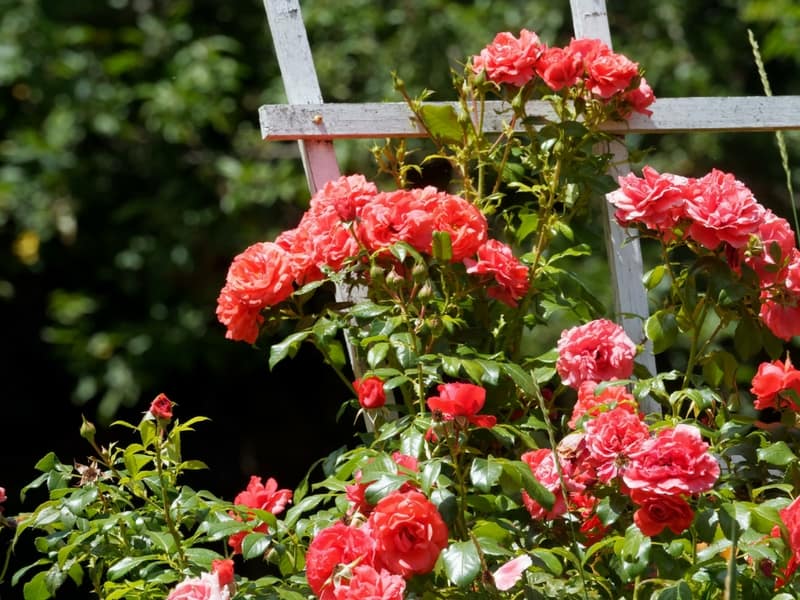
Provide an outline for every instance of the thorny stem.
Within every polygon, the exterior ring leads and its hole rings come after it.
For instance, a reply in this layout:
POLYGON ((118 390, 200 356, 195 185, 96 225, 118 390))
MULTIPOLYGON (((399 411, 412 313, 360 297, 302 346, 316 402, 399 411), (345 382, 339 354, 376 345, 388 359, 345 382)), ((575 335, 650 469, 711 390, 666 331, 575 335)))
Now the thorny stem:
POLYGON ((157 473, 159 478, 162 504, 165 521, 176 545, 177 550, 181 563, 181 568, 185 567, 187 561, 181 541, 181 537, 170 514, 168 500, 166 492, 166 484, 161 457, 162 452, 161 437, 163 429, 159 423, 158 428, 158 433, 155 437, 155 458, 157 473))

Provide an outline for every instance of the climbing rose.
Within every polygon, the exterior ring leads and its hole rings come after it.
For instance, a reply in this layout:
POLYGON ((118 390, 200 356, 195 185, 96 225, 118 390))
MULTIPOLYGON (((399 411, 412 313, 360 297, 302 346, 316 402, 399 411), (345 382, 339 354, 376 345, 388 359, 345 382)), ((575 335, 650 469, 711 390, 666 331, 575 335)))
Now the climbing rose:
POLYGON ((234 563, 232 559, 214 559, 211 564, 213 573, 217 573, 220 584, 226 586, 234 582, 234 563))
POLYGON ((229 600, 230 593, 227 587, 221 584, 217 573, 207 573, 202 574, 198 577, 188 578, 176 585, 167 597, 167 600, 229 600))
POLYGON ((425 495, 418 491, 413 490, 405 492, 396 491, 389 494, 379 501, 368 518, 366 526, 375 542, 376 558, 377 563, 393 573, 408 578, 414 575, 429 573, 433 568, 440 553, 448 544, 448 529, 437 508, 425 495))
POLYGON ((636 451, 629 456, 630 461, 622 476, 625 484, 632 490, 640 489, 651 494, 673 495, 684 494, 690 495, 706 491, 712 488, 720 473, 720 466, 714 457, 708 453, 708 444, 702 440, 700 433, 696 427, 684 424, 679 424, 672 428, 661 429, 656 436, 641 443, 636 451))
POLYGON ((406 583, 402 576, 391 573, 384 569, 377 570, 373 566, 365 564, 359 564, 352 569, 352 575, 348 581, 334 582, 333 597, 337 600, 403 600, 406 583))
POLYGON ((603 381, 628 378, 633 371, 636 346, 621 326, 607 319, 598 319, 585 324, 573 327, 563 331, 557 344, 558 356, 556 368, 564 384, 577 389, 583 381, 603 381))
POLYGON ((637 413, 633 413, 622 406, 618 406, 588 421, 585 426, 586 433, 585 442, 589 457, 595 469, 599 480, 606 483, 619 476, 625 469, 631 453, 635 452, 641 442, 650 438, 650 432, 646 424, 637 413))
POLYGON ((756 272, 762 286, 776 283, 786 276, 786 268, 795 256, 798 251, 795 246, 795 234, 787 220, 766 209, 762 220, 758 227, 757 236, 758 243, 752 250, 749 245, 741 248, 740 252, 745 263, 756 272))
POLYGON ((761 305, 759 311, 759 316, 762 321, 775 336, 789 342, 794 336, 800 335, 800 302, 796 296, 784 297, 775 297, 767 290, 761 290, 761 305))
POLYGON ((432 198, 434 207, 433 214, 434 230, 449 234, 452 254, 450 258, 450 262, 459 262, 475 254, 481 246, 485 244, 488 238, 488 223, 485 216, 477 207, 461 197, 436 190, 433 186, 429 186, 415 191, 419 196, 432 198))
POLYGON ((791 358, 787 355, 785 361, 777 360, 770 362, 762 362, 759 366, 757 372, 752 381, 751 392, 755 395, 754 406, 760 410, 771 408, 778 410, 789 409, 796 411, 800 411, 798 404, 800 400, 800 372, 792 366, 791 358))
POLYGON ((477 56, 473 56, 472 63, 474 72, 479 74, 484 69, 489 80, 499 84, 508 84, 520 88, 533 79, 537 61, 544 48, 536 33, 522 29, 518 38, 509 32, 498 33, 491 44, 487 45, 477 56))
POLYGON ((595 417, 604 412, 616 407, 620 407, 632 413, 637 411, 638 403, 632 394, 622 385, 611 385, 604 387, 601 391, 597 391, 598 383, 588 380, 582 382, 578 388, 577 397, 568 426, 574 430, 583 416, 595 417))
POLYGON ((653 115, 653 111, 647 108, 655 101, 655 96, 652 89, 644 77, 640 78, 638 87, 632 89, 625 94, 625 99, 633 111, 649 116, 653 115))
POLYGON ((366 409, 372 409, 379 408, 385 405, 386 401, 386 394, 383 386, 383 382, 378 376, 371 376, 352 382, 358 397, 359 404, 366 409))
POLYGON ((320 531, 313 539, 309 545, 306 555, 306 577, 313 592, 322 600, 334 600, 335 576, 340 567, 356 565, 374 565, 375 543, 366 530, 346 525, 340 521, 320 531))
POLYGON ((579 81, 584 71, 584 67, 581 57, 568 49, 557 47, 550 47, 545 49, 536 64, 536 72, 550 89, 557 91, 573 85, 579 81))
POLYGON ((533 475, 541 485, 554 494, 555 501, 552 507, 548 510, 530 496, 526 491, 522 489, 522 497, 523 503, 533 519, 553 519, 562 515, 568 511, 555 462, 555 455, 551 449, 544 448, 526 452, 521 455, 520 459, 529 466, 533 475))
POLYGON ((639 72, 637 64, 621 54, 615 53, 606 47, 605 49, 601 48, 585 63, 587 72, 586 87, 596 96, 603 99, 607 99, 626 90, 630 85, 639 72))
POLYGON ((751 234, 756 234, 765 215, 765 209, 758 203, 749 189, 732 174, 713 169, 708 174, 699 179, 692 180, 688 187, 688 200, 685 207, 686 213, 692 220, 688 233, 690 237, 707 249, 714 250, 721 244, 725 243, 734 248, 741 248, 747 244, 751 234))
MULTIPOLYGON (((346 498, 350 502, 350 506, 348 514, 353 515, 356 511, 364 515, 369 515, 373 507, 366 499, 366 489, 374 481, 363 482, 361 469, 354 473, 354 483, 345 486, 346 498)), ((418 472, 418 460, 414 457, 396 451, 392 453, 392 460, 399 466, 409 471, 418 472)), ((400 491, 407 491, 412 489, 417 486, 416 482, 410 480, 401 484, 400 491)))
POLYGON ((477 414, 485 404, 486 392, 485 388, 469 383, 448 383, 438 385, 439 396, 432 396, 427 399, 427 406, 432 411, 437 411, 442 414, 443 421, 453 420, 459 417, 464 417, 469 422, 479 427, 492 428, 496 423, 496 417, 489 415, 483 415, 477 414))
POLYGON ((467 273, 476 275, 490 276, 493 280, 486 290, 489 296, 497 299, 511 307, 516 307, 519 301, 527 294, 530 284, 529 276, 530 272, 528 267, 522 263, 514 256, 510 247, 498 240, 488 239, 477 251, 477 260, 470 258, 466 258, 462 261, 467 268, 467 273))
POLYGON ((659 494, 649 494, 634 490, 631 495, 632 499, 639 507, 634 514, 634 522, 643 534, 651 537, 657 535, 667 528, 677 535, 681 533, 690 527, 694 518, 694 512, 688 503, 680 496, 674 496, 659 494))
MULTIPOLYGON (((278 490, 278 485, 275 479, 269 478, 265 485, 259 476, 251 476, 247 488, 235 497, 234 504, 270 512, 274 515, 280 514, 291 500, 293 491, 287 489, 278 490)), ((240 554, 242 550, 241 544, 248 531, 241 531, 230 536, 227 542, 236 554, 240 554)), ((262 523, 252 528, 252 531, 264 533, 269 529, 266 523, 262 523)), ((232 511, 231 514, 235 519, 240 520, 239 514, 232 511)))
POLYGON ((532 565, 532 560, 529 555, 523 554, 507 562, 497 569, 493 574, 494 583, 498 590, 505 591, 512 588, 521 578, 524 571, 532 565))
POLYGON ((149 412, 155 417, 159 419, 168 420, 172 419, 173 415, 172 410, 172 403, 166 395, 162 393, 159 393, 150 405, 149 412))
POLYGON ((650 230, 661 233, 669 239, 671 230, 682 215, 685 202, 685 190, 688 180, 683 177, 670 174, 661 174, 648 165, 642 168, 642 178, 632 173, 618 177, 619 188, 606 195, 607 200, 616 207, 615 218, 623 227, 639 223, 650 230))
POLYGON ((787 506, 780 510, 779 515, 786 528, 789 535, 789 545, 795 557, 800 558, 800 497, 798 497, 787 506))

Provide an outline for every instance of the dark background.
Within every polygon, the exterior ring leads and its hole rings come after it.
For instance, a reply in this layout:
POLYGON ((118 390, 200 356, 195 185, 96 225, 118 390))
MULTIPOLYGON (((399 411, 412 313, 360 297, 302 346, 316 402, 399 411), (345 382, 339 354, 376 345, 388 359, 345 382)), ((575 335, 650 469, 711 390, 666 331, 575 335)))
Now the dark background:
MULTIPOLYGON (((7 489, 6 515, 34 507, 35 494, 22 504, 19 490, 36 476, 33 464, 50 450, 64 462, 85 461, 89 447, 78 435, 82 416, 96 423, 101 444, 125 436, 125 430, 108 428, 115 418, 135 423, 160 391, 177 403, 175 415, 184 420, 200 414, 212 418, 184 438, 184 457, 205 461, 210 469, 196 474, 194 484, 231 500, 254 474, 294 488, 313 461, 353 439, 353 412, 334 418, 348 391, 312 348, 269 372, 268 350, 226 340, 213 311, 231 258, 253 242, 268 240, 296 224, 310 197, 294 143, 263 142, 259 135, 257 106, 285 101, 262 2, 219 3, 213 0, 0 0, 0 249, 0 395, 0 485, 7 489)), ((544 2, 308 0, 301 3, 326 101, 398 101, 389 74, 395 69, 413 94, 427 87, 438 91, 433 100, 451 98, 449 69, 490 42, 496 32, 532 28, 547 44, 564 45, 570 38, 569 2, 544 2)), ((763 95, 746 32, 752 29, 760 45, 774 94, 800 94, 800 15, 793 0, 703 1, 607 2, 615 48, 642 64, 657 96, 763 95)), ((659 169, 693 177, 715 167, 736 173, 764 204, 794 222, 774 135, 747 133, 630 137, 631 145, 656 149, 646 160, 659 169)), ((367 140, 336 144, 342 172, 376 176, 367 140)), ((798 186, 799 137, 787 133, 795 190, 798 186)), ((26 548, 21 548, 8 574, 26 562, 26 548)), ((2 598, 21 597, 21 591, 2 592, 2 598)))

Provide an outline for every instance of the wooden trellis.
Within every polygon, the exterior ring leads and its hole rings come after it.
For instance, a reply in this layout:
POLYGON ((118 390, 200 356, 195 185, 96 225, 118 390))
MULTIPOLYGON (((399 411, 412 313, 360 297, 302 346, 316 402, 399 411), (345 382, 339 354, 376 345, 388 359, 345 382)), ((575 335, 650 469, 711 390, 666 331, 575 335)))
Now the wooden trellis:
MULTIPOLYGON (((327 182, 340 176, 332 140, 347 138, 381 138, 422 137, 427 134, 415 121, 406 103, 324 103, 298 0, 263 0, 289 104, 261 106, 259 110, 262 135, 265 140, 297 140, 310 190, 312 194, 327 182)), ((800 96, 766 96, 762 97, 727 97, 659 98, 649 107, 653 113, 650 117, 636 113, 626 122, 608 122, 604 129, 621 136, 630 133, 710 132, 799 130, 800 126, 800 96)), ((642 282, 643 267, 640 247, 614 219, 612 210, 604 203, 606 244, 614 292, 616 313, 629 336, 636 341, 643 340, 642 321, 649 313, 646 291, 642 282)), ((597 38, 612 46, 605 0, 570 0, 575 38, 597 38)), ((623 143, 614 143, 613 177, 628 173, 627 151, 623 143)), ((550 105, 543 101, 531 101, 527 107, 528 115, 552 116, 550 105)), ((653 354, 647 352, 637 358, 652 374, 656 372, 653 354)), ((486 122, 486 131, 502 132, 502 121, 486 122)), ((338 289, 338 299, 351 299, 356 290, 338 289)), ((349 348, 351 361, 358 376, 358 366, 353 351, 349 348)), ((657 411, 658 406, 642 406, 646 412, 657 411)), ((486 115, 499 114, 489 106, 486 115)))

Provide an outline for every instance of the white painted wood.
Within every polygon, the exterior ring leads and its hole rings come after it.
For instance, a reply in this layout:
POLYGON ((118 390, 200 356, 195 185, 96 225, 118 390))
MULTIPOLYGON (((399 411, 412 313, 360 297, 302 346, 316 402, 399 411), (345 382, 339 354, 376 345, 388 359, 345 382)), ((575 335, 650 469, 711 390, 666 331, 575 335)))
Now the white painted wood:
MULTIPOLYGON (((800 96, 757 96, 753 97, 705 97, 659 98, 649 107, 654 115, 633 114, 627 121, 613 121, 604 124, 600 129, 615 134, 663 134, 685 132, 750 132, 800 129, 800 96)), ((386 103, 272 104, 260 106, 259 112, 262 136, 267 141, 328 140, 351 138, 403 138, 426 137, 425 131, 415 120, 413 114, 405 102, 384 102, 386 103)), ((491 100, 487 105, 483 128, 488 132, 501 132, 508 119, 508 104, 491 100)), ((553 110, 546 101, 530 101, 525 109, 532 117, 555 118, 553 110)), ((458 112, 459 107, 457 102, 429 102, 428 104, 449 104, 458 112)))
MULTIPOLYGON (((298 2, 294 0, 263 0, 287 98, 290 104, 322 104, 323 100, 304 23, 298 2)), ((312 194, 319 189, 328 181, 339 177, 340 173, 333 145, 330 141, 306 141, 301 138, 294 138, 298 139, 301 155, 310 190, 312 194)))
MULTIPOLYGON (((288 101, 293 104, 310 104, 321 105, 323 100, 303 19, 297 0, 263 0, 288 101)), ((340 172, 333 145, 330 140, 305 140, 297 138, 311 195, 322 188, 326 182, 339 178, 340 172)), ((335 296, 337 302, 355 302, 366 297, 367 289, 362 286, 336 285, 335 296)), ((345 341, 351 368, 355 378, 360 378, 366 370, 366 364, 360 356, 349 335, 345 334, 345 341)), ((366 417, 367 428, 372 429, 373 423, 366 417)))

